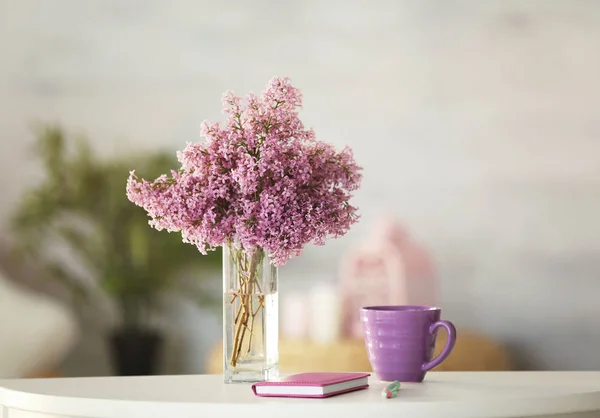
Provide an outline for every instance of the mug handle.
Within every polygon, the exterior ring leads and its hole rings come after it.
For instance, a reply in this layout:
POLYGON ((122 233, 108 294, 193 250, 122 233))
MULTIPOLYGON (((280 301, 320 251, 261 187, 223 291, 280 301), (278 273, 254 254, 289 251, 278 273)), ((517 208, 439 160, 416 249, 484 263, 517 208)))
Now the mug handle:
POLYGON ((435 358, 421 366, 421 370, 425 372, 430 370, 442 363, 450 354, 455 344, 456 340, 456 330, 454 326, 451 322, 445 320, 441 320, 432 324, 429 328, 429 333, 433 334, 437 332, 437 328, 441 327, 445 328, 448 334, 447 340, 444 348, 440 354, 435 358))

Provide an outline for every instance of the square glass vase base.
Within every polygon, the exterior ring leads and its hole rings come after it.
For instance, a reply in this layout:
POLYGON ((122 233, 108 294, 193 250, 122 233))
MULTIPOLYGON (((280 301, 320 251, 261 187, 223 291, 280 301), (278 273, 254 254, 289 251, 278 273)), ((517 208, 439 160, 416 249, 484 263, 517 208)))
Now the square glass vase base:
POLYGON ((224 375, 224 383, 229 384, 250 384, 270 380, 274 380, 279 378, 279 366, 272 366, 271 368, 260 371, 252 370, 241 370, 237 371, 225 370, 224 375))

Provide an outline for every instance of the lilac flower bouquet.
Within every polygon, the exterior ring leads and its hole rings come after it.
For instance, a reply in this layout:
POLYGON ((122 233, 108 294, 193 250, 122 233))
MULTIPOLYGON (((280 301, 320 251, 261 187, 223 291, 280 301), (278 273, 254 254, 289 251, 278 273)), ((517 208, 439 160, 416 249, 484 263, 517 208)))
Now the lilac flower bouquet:
POLYGON ((277 366, 277 330, 274 338, 265 335, 270 319, 269 308, 276 314, 276 267, 284 265, 291 257, 300 255, 306 244, 323 245, 329 237, 339 237, 345 234, 358 219, 357 208, 350 203, 352 192, 358 189, 361 179, 361 170, 348 147, 339 152, 330 145, 316 140, 313 130, 305 128, 298 115, 302 102, 301 92, 291 84, 289 79, 274 77, 261 95, 250 94, 243 100, 230 92, 225 93, 223 100, 224 110, 228 117, 224 124, 203 122, 201 135, 206 138, 205 142, 189 144, 177 155, 182 168, 152 181, 138 179, 132 170, 127 186, 127 196, 131 201, 145 209, 151 218, 150 225, 157 229, 181 232, 183 241, 197 246, 202 254, 223 245, 224 252, 225 360, 226 380, 257 380, 243 373, 257 372, 264 379, 273 377, 277 366))

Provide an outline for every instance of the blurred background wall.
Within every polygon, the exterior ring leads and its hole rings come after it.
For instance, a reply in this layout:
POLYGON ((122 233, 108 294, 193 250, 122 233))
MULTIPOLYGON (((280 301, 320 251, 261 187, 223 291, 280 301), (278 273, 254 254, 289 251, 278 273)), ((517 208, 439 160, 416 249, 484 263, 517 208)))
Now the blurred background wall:
MULTIPOLYGON (((349 247, 362 241, 379 214, 391 212, 433 253, 441 285, 441 302, 449 319, 507 342, 517 356, 520 367, 536 369, 598 369, 600 294, 600 85, 600 2, 579 0, 535 1, 311 1, 132 1, 22 0, 0 2, 0 224, 6 232, 6 219, 23 189, 40 175, 28 152, 33 140, 30 128, 33 121, 56 121, 91 138, 95 150, 104 156, 164 145, 177 150, 197 138, 202 119, 220 119, 220 95, 229 88, 240 94, 259 92, 273 75, 288 76, 304 93, 303 121, 324 141, 351 146, 364 170, 364 183, 356 198, 363 219, 346 237, 314 249, 281 269, 281 290, 303 288, 318 280, 335 280, 339 259, 349 247)), ((202 372, 205 351, 220 338, 219 318, 184 306, 174 314, 179 338, 169 350, 168 372, 202 372)), ((72 374, 108 374, 99 336, 82 342, 64 367, 72 374)))

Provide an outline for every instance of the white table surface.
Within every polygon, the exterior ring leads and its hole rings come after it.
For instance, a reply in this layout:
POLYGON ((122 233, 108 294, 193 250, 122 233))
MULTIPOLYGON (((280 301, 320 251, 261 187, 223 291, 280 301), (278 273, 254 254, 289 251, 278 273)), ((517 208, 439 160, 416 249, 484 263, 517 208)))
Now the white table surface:
POLYGON ((564 416, 600 417, 600 372, 440 372, 428 374, 423 383, 404 384, 398 398, 383 399, 379 393, 386 384, 378 382, 374 375, 370 376, 368 389, 324 399, 261 398, 254 396, 249 385, 224 385, 221 375, 205 375, 39 379, 7 380, 0 381, 0 418, 90 417, 99 418, 154 418, 241 417, 245 418, 279 416, 284 413, 285 418, 328 416, 359 417, 441 417, 445 418, 496 417, 527 417, 560 414, 564 416))

